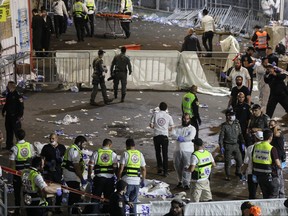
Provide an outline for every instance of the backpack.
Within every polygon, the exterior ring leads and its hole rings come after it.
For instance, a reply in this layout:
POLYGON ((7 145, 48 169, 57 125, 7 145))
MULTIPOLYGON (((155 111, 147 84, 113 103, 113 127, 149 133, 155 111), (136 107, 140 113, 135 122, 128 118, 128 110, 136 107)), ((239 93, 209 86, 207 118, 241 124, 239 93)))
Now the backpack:
POLYGON ((276 53, 280 55, 281 53, 281 55, 285 55, 286 50, 285 46, 281 43, 280 43, 276 46, 275 51, 276 53))

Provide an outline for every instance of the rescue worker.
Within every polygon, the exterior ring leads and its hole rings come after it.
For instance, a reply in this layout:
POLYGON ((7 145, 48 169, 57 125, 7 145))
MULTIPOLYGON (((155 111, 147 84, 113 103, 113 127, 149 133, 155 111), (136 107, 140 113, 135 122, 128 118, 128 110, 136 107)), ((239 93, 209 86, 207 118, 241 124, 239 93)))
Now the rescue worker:
POLYGON ((191 173, 186 172, 185 169, 186 166, 189 165, 190 156, 194 151, 194 145, 192 141, 195 138, 196 130, 190 123, 190 115, 187 113, 185 113, 182 118, 182 126, 178 126, 172 130, 172 135, 177 141, 173 155, 173 159, 174 167, 176 171, 178 180, 178 185, 175 187, 182 188, 182 187, 187 190, 190 188, 189 186, 191 178, 191 173))
POLYGON ((279 197, 279 180, 277 172, 277 168, 278 169, 282 170, 281 164, 277 153, 277 149, 270 144, 273 138, 273 132, 267 128, 263 132, 263 142, 257 144, 256 143, 252 153, 253 168, 253 172, 257 177, 258 183, 261 189, 264 199, 277 198, 279 197))
MULTIPOLYGON (((83 188, 86 186, 87 182, 84 178, 83 174, 85 167, 85 163, 84 163, 82 151, 81 151, 86 144, 87 143, 87 139, 83 136, 77 136, 73 144, 68 147, 65 152, 62 165, 63 170, 63 174, 64 180, 68 186, 74 189, 80 190, 80 182, 83 188)), ((81 201, 81 195, 79 195, 74 193, 70 193, 69 196, 68 201, 68 205, 70 206, 81 201)), ((72 210, 72 214, 78 214, 78 208, 74 207, 72 210)))
POLYGON ((114 76, 113 84, 115 85, 113 86, 114 92, 114 98, 117 99, 118 93, 118 89, 119 81, 121 81, 121 102, 125 102, 124 101, 126 95, 127 77, 127 73, 128 71, 130 76, 132 72, 132 68, 131 63, 129 57, 126 56, 126 48, 127 47, 123 46, 121 48, 121 53, 115 56, 112 61, 110 70, 112 75, 113 78, 114 76))
POLYGON ((87 15, 88 11, 87 7, 80 1, 82 0, 76 0, 74 4, 73 5, 73 16, 75 27, 76 29, 78 42, 84 41, 85 29, 84 30, 85 22, 85 16, 87 15))
POLYGON ((106 89, 105 80, 105 73, 107 73, 107 69, 105 65, 104 66, 103 58, 105 51, 101 49, 99 49, 98 52, 98 57, 93 60, 93 66, 94 72, 92 75, 92 81, 93 87, 90 100, 90 105, 97 105, 95 101, 96 96, 98 91, 98 85, 100 85, 103 99, 105 104, 109 104, 114 100, 108 98, 106 89))
POLYGON ((205 149, 202 139, 198 138, 197 138, 193 140, 196 149, 197 150, 192 153, 187 171, 188 172, 192 173, 191 178, 192 179, 191 184, 191 200, 192 202, 207 201, 212 201, 212 193, 211 193, 209 177, 211 173, 211 168, 212 166, 216 166, 216 164, 211 153, 206 150, 205 149))
POLYGON ((257 25, 254 27, 255 31, 251 39, 252 42, 256 52, 257 57, 265 57, 266 55, 266 49, 268 45, 268 41, 270 40, 270 36, 269 35, 266 31, 262 30, 261 26, 257 25))
POLYGON ((22 171, 22 180, 24 197, 24 201, 26 205, 33 207, 38 206, 38 208, 32 208, 26 207, 26 215, 43 216, 47 215, 47 208, 40 208, 48 205, 45 198, 47 194, 55 194, 58 196, 62 195, 61 185, 55 184, 51 184, 48 186, 45 182, 41 174, 43 170, 44 164, 44 160, 40 157, 36 156, 32 158, 30 168, 22 171))
POLYGON ((95 3, 95 1, 93 0, 85 0, 85 4, 88 10, 88 14, 87 12, 88 17, 88 21, 90 25, 90 32, 88 34, 90 33, 90 35, 88 36, 93 37, 94 35, 94 17, 96 8, 95 3))
POLYGON ((266 113, 271 119, 273 115, 276 107, 278 103, 285 109, 286 113, 288 113, 288 91, 284 81, 286 78, 286 74, 282 73, 274 68, 272 65, 267 65, 267 69, 266 73, 264 77, 264 81, 269 85, 270 89, 270 93, 267 105, 266 113))
POLYGON ((24 107, 23 98, 18 92, 16 89, 16 83, 12 81, 9 81, 7 87, 6 103, 3 107, 2 112, 2 116, 5 117, 6 140, 6 145, 5 150, 10 150, 13 146, 14 145, 13 140, 14 135, 18 129, 21 129, 21 122, 23 117, 24 111, 24 107))
POLYGON ((146 163, 143 155, 140 151, 135 149, 135 143, 133 139, 130 138, 126 140, 126 150, 121 156, 119 164, 120 164, 118 175, 118 179, 122 179, 123 180, 128 184, 126 194, 125 192, 125 197, 126 201, 132 203, 133 207, 129 209, 130 213, 131 214, 135 214, 137 213, 136 208, 136 203, 138 199, 139 186, 143 187, 145 186, 146 172, 146 163))
MULTIPOLYGON (((21 171, 25 169, 30 167, 30 163, 31 159, 35 154, 34 148, 33 145, 28 142, 24 141, 25 135, 25 131, 21 129, 20 129, 16 132, 19 140, 18 141, 16 145, 11 148, 11 153, 9 157, 9 160, 10 168, 15 169, 18 171, 21 171)), ((13 178, 14 197, 15 199, 15 206, 21 206, 21 188, 22 184, 21 177, 19 176, 14 175, 13 178)), ((15 209, 15 214, 19 214, 19 209, 15 209)))
POLYGON ((159 107, 160 111, 153 114, 150 123, 150 128, 154 129, 154 135, 153 140, 155 149, 157 164, 157 174, 161 174, 163 170, 163 174, 166 178, 168 175, 168 154, 169 138, 168 140, 169 131, 171 131, 174 124, 172 117, 166 112, 167 108, 167 104, 164 102, 160 102, 159 107), (162 158, 161 155, 161 149, 162 151, 162 158), (163 161, 162 159, 163 156, 163 161))
POLYGON ((208 53, 206 56, 207 57, 212 57, 213 45, 213 40, 215 29, 215 22, 213 17, 207 14, 210 12, 205 8, 202 12, 203 16, 202 20, 201 21, 201 26, 204 31, 202 38, 202 41, 203 45, 208 53), (207 43, 207 39, 208 41, 208 46, 207 43))
MULTIPOLYGON (((117 158, 117 154, 111 149, 112 145, 112 141, 109 139, 104 139, 103 143, 101 148, 94 152, 91 157, 89 162, 88 173, 88 179, 91 179, 91 176, 94 169, 94 174, 95 176, 93 180, 93 186, 92 193, 97 196, 101 197, 103 192, 104 199, 110 199, 111 194, 114 192, 114 182, 118 164, 117 158)), ((108 212, 104 205, 104 212, 108 212)))
POLYGON ((233 156, 236 162, 236 166, 235 175, 239 177, 240 178, 242 178, 241 171, 240 169, 242 165, 242 156, 240 151, 238 142, 242 143, 241 144, 242 149, 245 149, 245 142, 241 131, 241 127, 238 121, 235 116, 235 113, 229 110, 226 113, 226 122, 225 122, 221 124, 221 128, 219 136, 219 144, 221 152, 221 154, 224 154, 225 164, 225 176, 226 174, 225 180, 230 182, 231 178, 230 176, 231 160, 233 156))
MULTIPOLYGON (((120 12, 126 15, 130 15, 131 16, 133 12, 133 5, 132 0, 121 0, 120 7, 120 12)), ((125 37, 128 38, 129 38, 131 34, 130 29, 130 25, 131 19, 121 19, 120 22, 122 28, 125 34, 125 37)))
POLYGON ((196 96, 197 91, 197 87, 196 85, 192 85, 188 93, 185 94, 182 98, 182 106, 181 104, 182 111, 182 115, 187 114, 185 113, 189 114, 190 118, 190 124, 196 129, 196 133, 195 138, 198 138, 199 132, 199 125, 201 125, 201 119, 199 113, 199 103, 197 95, 196 96))

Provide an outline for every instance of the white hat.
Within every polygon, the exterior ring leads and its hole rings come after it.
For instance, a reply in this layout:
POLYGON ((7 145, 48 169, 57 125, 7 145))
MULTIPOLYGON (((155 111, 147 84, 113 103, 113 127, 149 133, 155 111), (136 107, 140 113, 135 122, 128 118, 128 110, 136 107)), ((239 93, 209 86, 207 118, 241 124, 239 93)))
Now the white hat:
POLYGON ((263 132, 262 131, 258 131, 255 133, 255 137, 259 140, 263 140, 263 132))

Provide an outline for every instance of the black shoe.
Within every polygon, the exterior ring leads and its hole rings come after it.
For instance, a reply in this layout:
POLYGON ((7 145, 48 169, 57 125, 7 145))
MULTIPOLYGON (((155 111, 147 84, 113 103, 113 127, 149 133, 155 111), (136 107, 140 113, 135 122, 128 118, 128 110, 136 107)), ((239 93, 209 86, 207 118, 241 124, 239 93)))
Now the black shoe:
POLYGON ((186 184, 183 188, 185 189, 183 190, 189 190, 191 188, 187 185, 186 184))
POLYGON ((162 173, 162 169, 158 169, 157 174, 161 174, 162 173))
POLYGON ((225 179, 226 181, 230 181, 232 179, 228 176, 226 176, 225 179))
POLYGON ((169 175, 169 173, 168 172, 164 172, 163 175, 164 177, 168 177, 169 175))
POLYGON ((178 188, 182 188, 182 186, 183 186, 181 182, 180 181, 176 187, 178 188))
POLYGON ((95 101, 90 101, 90 105, 94 106, 97 105, 95 101))
POLYGON ((113 100, 113 99, 107 99, 103 102, 107 105, 109 104, 114 101, 113 100))

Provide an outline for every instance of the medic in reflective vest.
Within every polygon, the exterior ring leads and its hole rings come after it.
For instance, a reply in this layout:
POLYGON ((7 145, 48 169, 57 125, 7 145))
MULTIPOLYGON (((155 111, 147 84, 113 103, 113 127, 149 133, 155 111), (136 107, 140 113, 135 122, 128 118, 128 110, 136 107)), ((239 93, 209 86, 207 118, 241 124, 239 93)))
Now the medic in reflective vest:
POLYGON ((72 144, 71 146, 66 149, 68 150, 66 150, 63 158, 62 167, 66 169, 71 172, 75 172, 75 169, 73 164, 72 161, 68 160, 68 154, 70 150, 70 149, 74 149, 74 151, 78 151, 78 152, 80 156, 80 164, 81 172, 83 173, 85 169, 85 164, 83 158, 83 154, 79 147, 75 144, 72 144))
POLYGON ((192 179, 195 180, 206 178, 208 178, 211 172, 212 162, 210 158, 210 152, 209 152, 206 150, 202 151, 204 152, 196 151, 193 154, 197 157, 199 162, 195 168, 195 169, 192 173, 192 179))
POLYGON ((103 173, 107 173, 114 174, 114 171, 112 157, 113 151, 110 149, 98 149, 98 159, 96 165, 94 167, 94 173, 96 174, 103 173))
POLYGON ((254 26, 255 32, 252 37, 251 40, 255 49, 258 50, 264 50, 266 49, 268 45, 268 40, 269 42, 270 38, 269 34, 265 31, 263 31, 259 25, 254 26))
POLYGON ((140 151, 136 150, 127 150, 127 152, 129 156, 128 161, 123 171, 122 176, 126 175, 129 176, 133 177, 140 176, 140 158, 141 154, 140 151))

